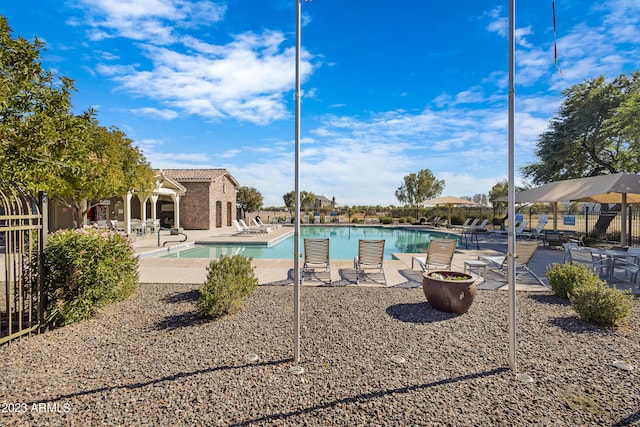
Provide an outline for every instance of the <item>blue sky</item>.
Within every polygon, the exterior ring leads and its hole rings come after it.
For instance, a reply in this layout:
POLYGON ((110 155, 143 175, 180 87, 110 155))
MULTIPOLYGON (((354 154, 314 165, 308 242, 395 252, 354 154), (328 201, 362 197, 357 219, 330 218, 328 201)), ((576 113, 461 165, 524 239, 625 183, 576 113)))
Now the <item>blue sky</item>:
MULTIPOLYGON (((427 168, 446 183, 443 195, 466 196, 488 192, 495 183, 507 177, 508 1, 461 0, 456 2, 352 0, 315 0, 303 3, 302 56, 301 189, 335 199, 341 205, 399 205, 394 193, 406 175, 427 168)), ((96 107, 101 125, 119 127, 140 147, 154 168, 227 168, 242 186, 256 187, 263 195, 265 206, 283 205, 282 195, 294 189, 295 0, 231 0, 223 1, 157 0, 32 0, 26 8, 23 2, 1 2, 0 11, 16 34, 31 40, 37 36, 47 44, 42 58, 44 67, 75 80, 74 106, 77 112, 96 107)), ((640 3, 636 0, 556 0, 557 46, 561 74, 554 68, 552 2, 548 1, 517 1, 516 100, 516 168, 534 160, 535 142, 559 107, 564 88, 602 74, 609 79, 640 69, 640 3)))

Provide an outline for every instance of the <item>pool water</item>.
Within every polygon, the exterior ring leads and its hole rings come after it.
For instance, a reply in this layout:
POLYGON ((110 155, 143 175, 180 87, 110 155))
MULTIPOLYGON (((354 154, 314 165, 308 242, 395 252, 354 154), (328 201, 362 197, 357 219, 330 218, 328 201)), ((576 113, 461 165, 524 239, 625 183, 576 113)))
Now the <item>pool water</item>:
MULTIPOLYGON (((303 238, 330 238, 330 258, 336 260, 348 260, 357 255, 359 239, 385 239, 385 259, 392 259, 392 253, 426 253, 430 240, 434 238, 455 238, 460 240, 458 235, 430 230, 420 230, 398 229, 378 227, 315 227, 300 227, 300 250, 304 251, 303 238)), ((284 259, 293 257, 294 236, 292 235, 273 246, 239 244, 213 245, 200 245, 161 256, 163 258, 217 258, 223 255, 229 255, 240 254, 247 257, 271 259, 284 259)))

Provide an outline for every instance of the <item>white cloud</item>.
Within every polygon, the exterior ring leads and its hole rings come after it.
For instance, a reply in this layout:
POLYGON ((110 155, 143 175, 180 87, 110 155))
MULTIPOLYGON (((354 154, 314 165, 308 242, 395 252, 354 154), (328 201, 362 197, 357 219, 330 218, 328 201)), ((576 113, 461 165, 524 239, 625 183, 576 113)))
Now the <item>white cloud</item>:
POLYGON ((144 108, 132 109, 128 110, 132 113, 136 115, 155 117, 167 120, 171 120, 177 118, 178 114, 172 110, 163 109, 163 110, 155 108, 147 107, 149 108, 144 108))
MULTIPOLYGON (((166 48, 143 44, 145 54, 152 62, 151 68, 142 70, 140 65, 100 65, 96 70, 119 83, 121 89, 146 98, 157 100, 191 114, 213 119, 234 119, 260 124, 265 124, 288 117, 283 94, 293 88, 295 53, 294 49, 279 47, 285 39, 281 32, 267 31, 261 34, 245 33, 235 36, 233 41, 226 45, 215 45, 189 38, 184 39, 195 52, 185 53, 166 48)), ((311 73, 312 67, 308 60, 301 63, 301 73, 305 77, 311 73)))
POLYGON ((125 37, 133 40, 148 41, 159 44, 167 44, 175 42, 175 27, 197 27, 203 24, 208 24, 222 20, 226 11, 226 6, 209 1, 167 0, 79 0, 87 15, 86 24, 90 26, 88 33, 90 40, 98 40, 114 37, 125 37))

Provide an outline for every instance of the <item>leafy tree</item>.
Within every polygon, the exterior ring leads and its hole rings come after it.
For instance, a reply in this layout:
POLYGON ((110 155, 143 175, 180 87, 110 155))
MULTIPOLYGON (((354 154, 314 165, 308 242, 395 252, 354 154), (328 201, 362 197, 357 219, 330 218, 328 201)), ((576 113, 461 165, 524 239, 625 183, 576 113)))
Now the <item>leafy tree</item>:
POLYGON ((260 192, 256 189, 252 187, 240 187, 237 193, 237 202, 242 208, 244 212, 254 212, 262 208, 263 204, 263 198, 260 192))
POLYGON ((476 193, 473 197, 469 199, 481 206, 488 206, 488 199, 486 194, 476 193))
POLYGON ((433 174, 429 169, 423 169, 416 174, 415 172, 404 177, 404 181, 400 187, 396 190, 395 195, 400 203, 412 205, 416 206, 416 219, 418 219, 418 205, 427 200, 436 197, 442 193, 445 184, 444 180, 437 180, 433 174))
POLYGON ((285 205, 289 211, 293 211, 295 207, 295 191, 291 191, 283 195, 283 200, 285 205))
POLYGON ((76 124, 74 117, 69 114, 71 93, 74 89, 72 80, 63 76, 57 78, 50 72, 43 70, 40 63, 40 52, 45 46, 37 37, 32 44, 20 36, 13 40, 6 18, 0 16, 0 177, 24 182, 33 190, 48 190, 49 177, 58 173, 60 169, 67 166, 60 160, 60 153, 67 144, 72 144, 76 141, 73 129, 76 124), (40 184, 35 188, 35 183, 40 184))
POLYGON ((502 180, 497 183, 493 186, 489 192, 489 200, 494 208, 494 212, 501 211, 507 208, 508 201, 500 201, 499 199, 508 197, 508 180, 502 180))
POLYGON ((82 225, 90 209, 103 199, 125 194, 130 191, 148 191, 152 189, 154 175, 153 171, 141 152, 125 134, 116 127, 109 129, 99 126, 92 111, 77 117, 75 131, 84 134, 83 142, 73 146, 73 151, 63 151, 65 167, 57 175, 52 177, 56 182, 52 187, 52 196, 73 210, 78 226, 82 225))
POLYGON ((565 90, 563 103, 557 116, 550 121, 549 128, 538 139, 536 154, 540 162, 528 164, 521 169, 524 176, 530 178, 535 185, 560 180, 620 172, 640 172, 640 72, 636 72, 629 76, 623 74, 608 83, 602 76, 573 86, 565 90))
MULTIPOLYGON (((315 204, 316 200, 315 194, 310 192, 304 191, 300 191, 300 201, 301 209, 307 211, 313 208, 315 204)), ((283 195, 283 199, 286 206, 291 212, 295 207, 295 192, 291 191, 283 195)))
POLYGON ((122 132, 116 128, 107 129, 99 125, 92 109, 78 116, 71 113, 71 93, 75 90, 71 79, 63 76, 57 77, 50 72, 43 70, 40 63, 40 52, 45 46, 36 38, 33 44, 20 37, 13 39, 6 19, 0 16, 0 177, 21 181, 33 191, 46 190, 54 198, 73 209, 77 226, 82 225, 89 209, 101 199, 123 194, 134 190, 143 191, 151 189, 153 172, 142 154, 122 132))
POLYGON ((314 193, 309 192, 305 191, 301 191, 300 194, 300 202, 302 207, 304 208, 305 212, 309 210, 313 210, 316 201, 316 197, 314 193))

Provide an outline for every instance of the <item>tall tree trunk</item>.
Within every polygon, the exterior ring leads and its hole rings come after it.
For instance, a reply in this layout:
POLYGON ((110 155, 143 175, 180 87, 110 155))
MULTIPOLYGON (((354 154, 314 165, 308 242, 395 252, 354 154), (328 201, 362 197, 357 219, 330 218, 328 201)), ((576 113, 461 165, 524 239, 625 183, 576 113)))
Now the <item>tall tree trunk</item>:
POLYGON ((72 206, 74 213, 75 224, 76 228, 82 228, 85 223, 89 208, 88 207, 89 205, 87 200, 83 200, 79 201, 74 201, 72 206))

